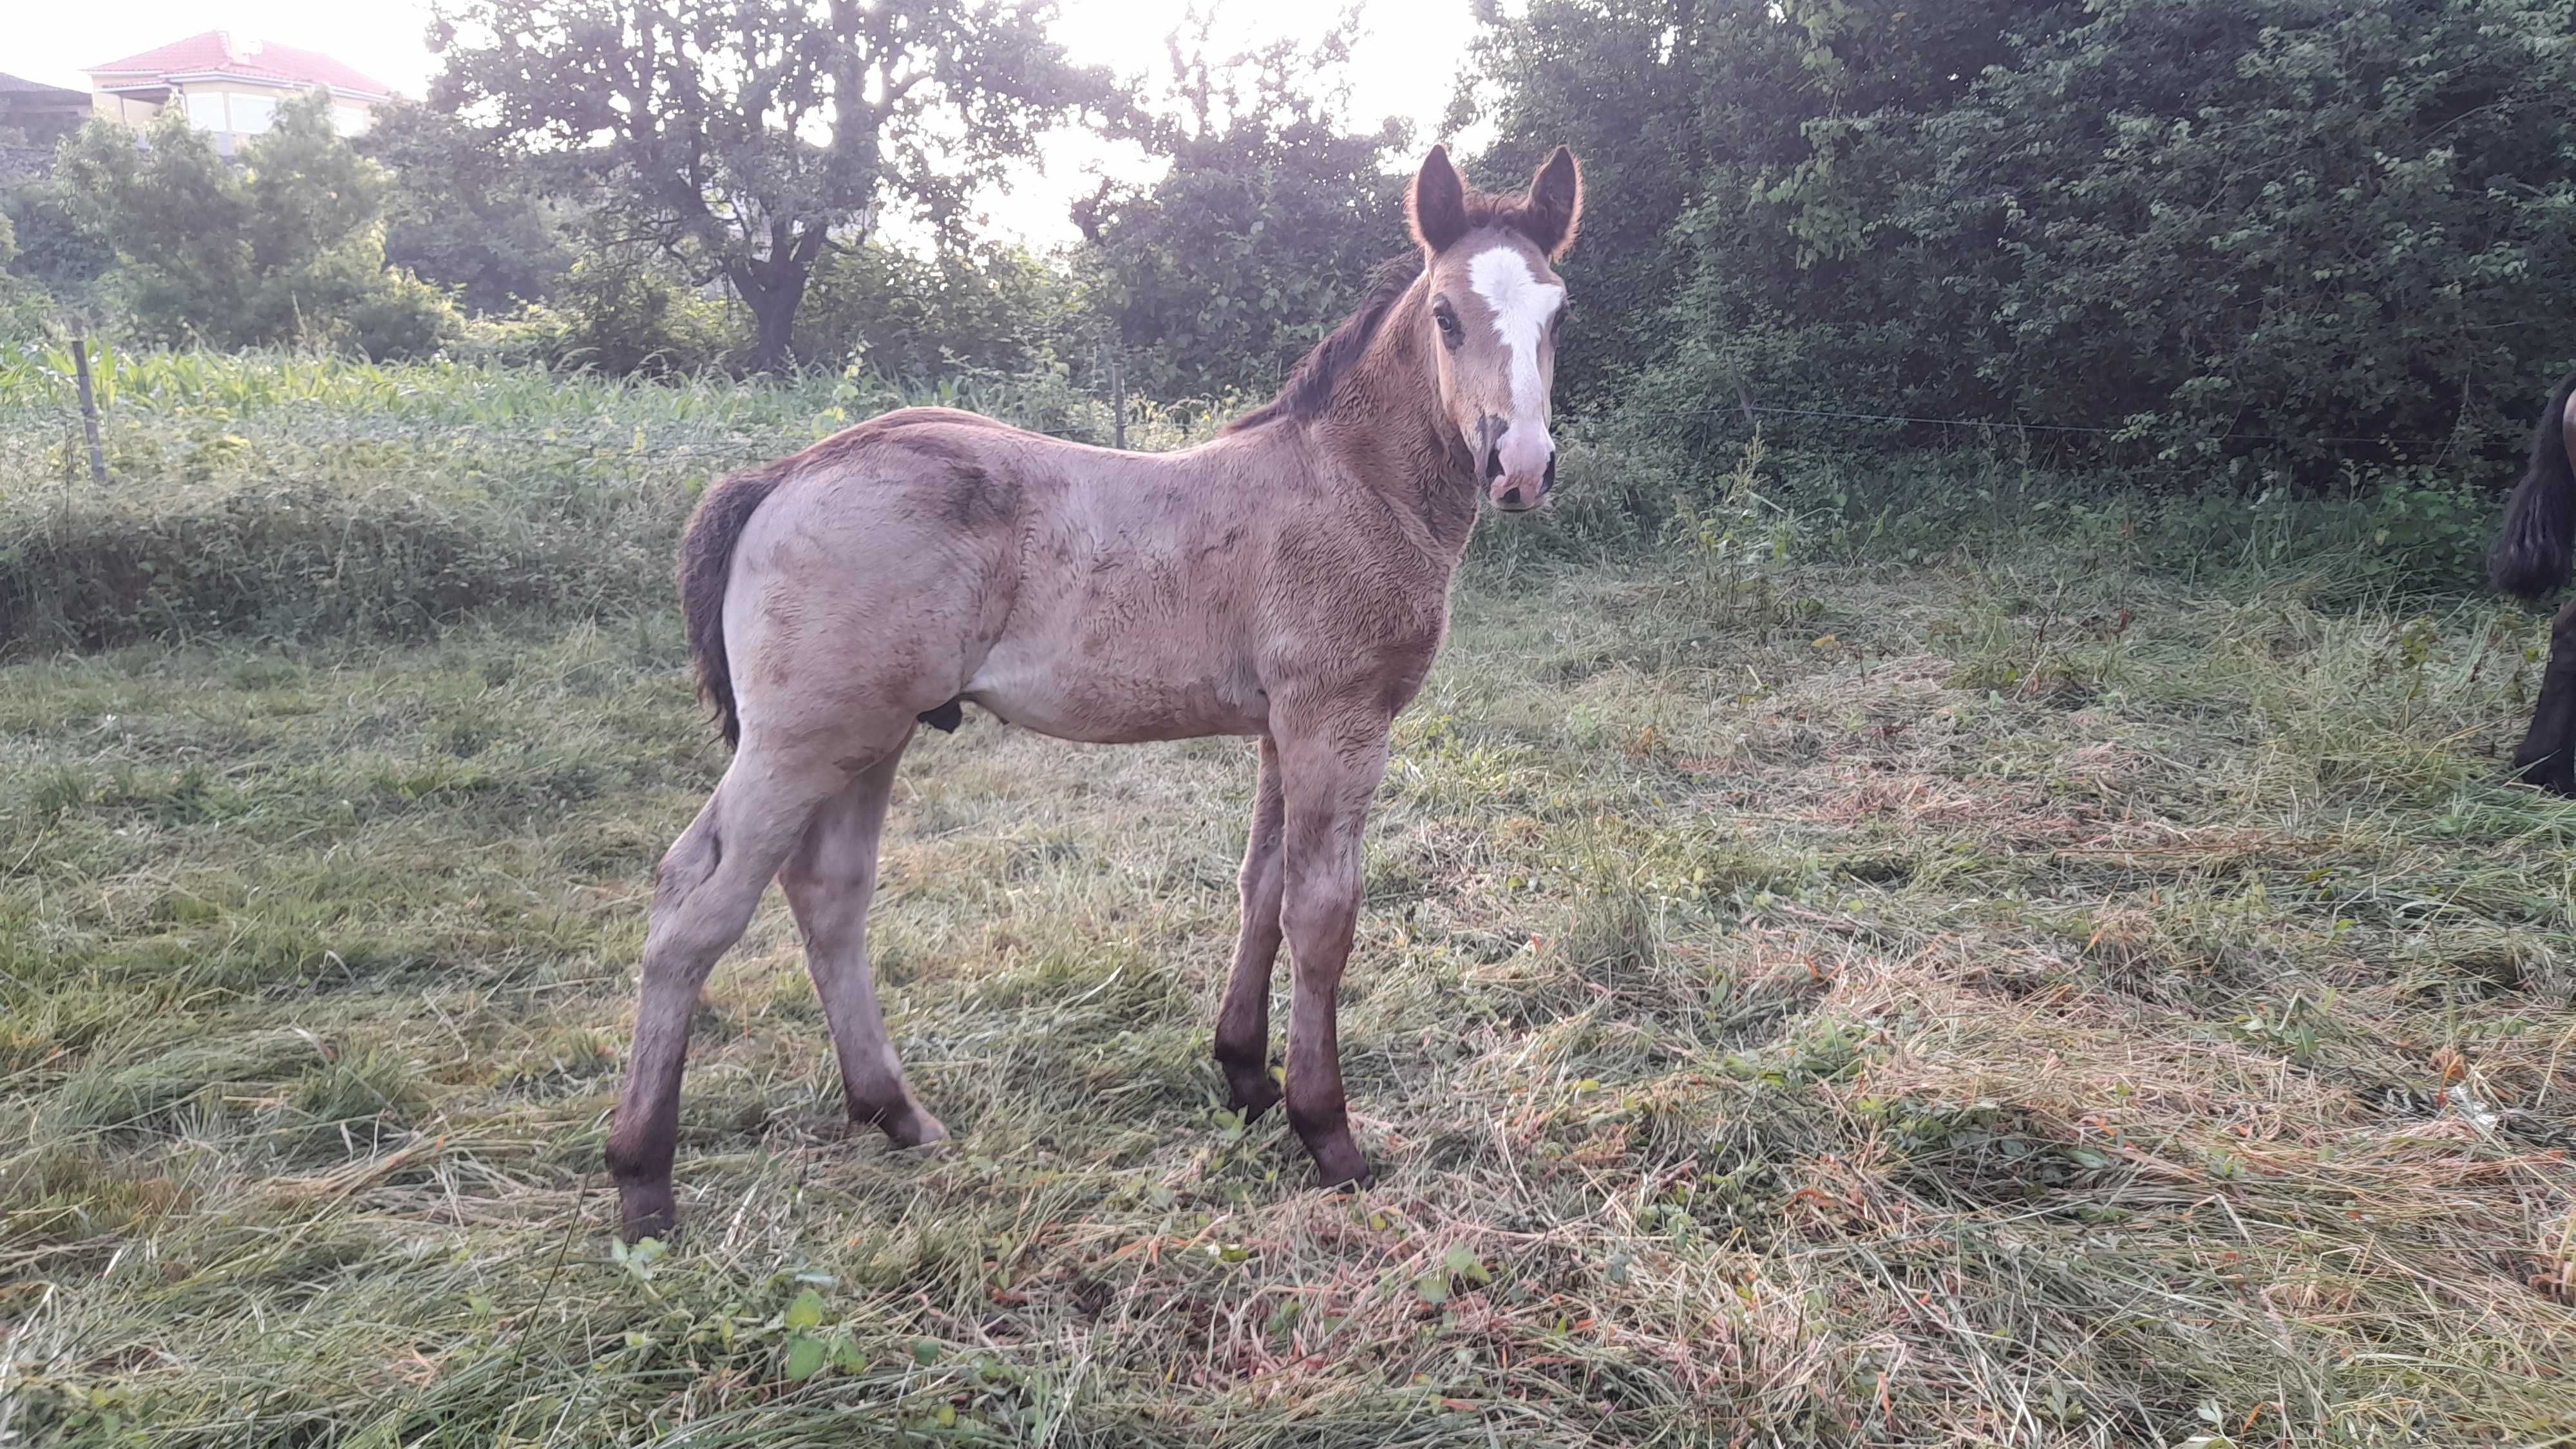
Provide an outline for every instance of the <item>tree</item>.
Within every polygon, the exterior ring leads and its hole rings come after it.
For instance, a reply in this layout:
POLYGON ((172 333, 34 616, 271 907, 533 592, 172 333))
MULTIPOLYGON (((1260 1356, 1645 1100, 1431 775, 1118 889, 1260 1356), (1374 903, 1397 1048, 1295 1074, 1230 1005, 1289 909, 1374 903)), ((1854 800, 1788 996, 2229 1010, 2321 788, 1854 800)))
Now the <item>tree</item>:
POLYGON ((574 206, 547 197, 537 164, 514 148, 497 145, 447 114, 414 102, 398 102, 379 108, 359 148, 390 171, 385 246, 387 261, 437 285, 453 288, 468 310, 502 314, 545 299, 573 264, 580 218, 574 206))
POLYGON ((454 312, 436 291, 384 265, 381 224, 387 178, 336 133, 326 92, 281 104, 272 130, 243 147, 238 166, 227 163, 175 108, 156 122, 144 147, 128 128, 96 119, 64 142, 58 156, 59 177, 115 251, 121 266, 111 278, 140 325, 161 339, 234 347, 318 340, 383 357, 431 352, 454 327, 454 312))
POLYGON ((756 318, 755 365, 773 369, 792 362, 795 321, 816 262, 828 246, 863 243, 884 206, 907 203, 946 226, 974 186, 996 176, 1002 161, 1029 154, 1042 127, 1077 111, 1107 112, 1114 95, 1104 73, 1071 67, 1043 29, 1050 8, 1028 0, 440 0, 431 45, 446 60, 433 103, 478 125, 493 139, 550 151, 570 175, 588 179, 625 240, 647 242, 706 275, 724 277, 756 318))
POLYGON ((1175 78, 1168 112, 1140 128, 1148 149, 1172 163, 1164 179, 1145 187, 1104 186, 1074 210, 1097 270, 1099 302, 1136 358, 1141 381, 1151 392, 1208 394, 1274 387, 1292 364, 1348 312, 1366 288, 1372 266, 1402 250, 1404 177, 1383 169, 1389 153, 1405 144, 1408 131, 1394 119, 1366 131, 1350 129, 1342 117, 1342 97, 1329 82, 1346 66, 1354 25, 1349 19, 1310 49, 1283 40, 1251 53, 1211 60, 1204 17, 1192 48, 1176 33, 1167 41, 1175 78))
POLYGON ((90 210, 59 176, 25 182, 0 193, 0 217, 6 217, 14 232, 18 250, 8 269, 60 299, 86 293, 115 263, 115 253, 91 217, 90 210))

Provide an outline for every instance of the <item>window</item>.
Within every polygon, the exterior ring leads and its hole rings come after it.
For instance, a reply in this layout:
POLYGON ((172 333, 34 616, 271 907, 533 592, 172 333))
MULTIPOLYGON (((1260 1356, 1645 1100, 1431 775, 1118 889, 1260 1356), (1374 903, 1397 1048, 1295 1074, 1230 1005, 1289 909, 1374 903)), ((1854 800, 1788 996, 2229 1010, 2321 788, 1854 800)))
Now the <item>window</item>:
POLYGON ((273 97, 261 96, 234 95, 230 102, 232 129, 236 134, 247 135, 263 134, 272 129, 277 102, 273 97))
POLYGON ((190 93, 185 95, 186 114, 191 126, 204 131, 223 133, 229 129, 226 116, 224 95, 220 93, 190 93))
POLYGON ((332 107, 333 121, 338 134, 344 137, 355 137, 365 133, 368 122, 368 112, 361 106, 335 102, 332 107))

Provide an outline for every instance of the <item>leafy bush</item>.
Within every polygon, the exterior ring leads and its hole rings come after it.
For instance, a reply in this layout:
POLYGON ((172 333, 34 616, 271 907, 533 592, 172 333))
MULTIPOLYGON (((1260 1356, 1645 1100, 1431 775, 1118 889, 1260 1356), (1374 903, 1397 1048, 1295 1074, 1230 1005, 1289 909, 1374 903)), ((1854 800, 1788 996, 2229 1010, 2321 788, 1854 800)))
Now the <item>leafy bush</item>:
POLYGON ((502 361, 605 374, 665 377, 720 368, 739 352, 745 337, 723 301, 695 291, 666 264, 642 254, 613 251, 581 257, 558 284, 554 304, 526 309, 517 319, 476 328, 476 344, 502 361))
POLYGON ((79 201, 59 180, 28 182, 0 192, 0 217, 5 217, 14 236, 15 254, 4 263, 10 272, 56 294, 80 291, 93 283, 115 263, 113 249, 91 221, 79 201))
POLYGON ((456 330, 456 314, 441 294, 385 267, 380 222, 387 182, 381 169, 357 154, 332 126, 327 93, 281 104, 274 129, 245 146, 239 168, 225 162, 179 110, 164 113, 144 147, 123 127, 95 120, 63 144, 58 162, 63 181, 124 264, 110 278, 139 330, 154 341, 201 341, 223 347, 316 343, 381 357, 425 354, 456 330))
POLYGON ((2576 305, 2576 63, 2564 0, 2353 6, 2310 0, 1980 0, 1940 7, 1899 0, 1693 0, 1681 22, 1662 0, 1539 0, 1489 40, 1481 71, 1504 79, 1489 114, 1509 140, 1496 160, 1518 164, 1526 148, 1570 140, 1587 162, 1585 241, 1567 267, 1578 306, 1565 374, 1577 397, 1617 398, 1674 420, 1775 408, 1761 419, 1775 438, 1948 446, 1954 419, 2048 427, 2048 448, 2247 487, 2285 460, 2301 483, 2338 484, 2345 460, 2400 462, 2513 450, 2539 392, 2576 357, 2560 319, 2576 305))
POLYGON ((1013 371, 1027 367, 1066 338, 1075 301, 1070 279, 1023 249, 996 246, 970 249, 948 245, 927 257, 875 243, 819 258, 799 320, 797 354, 803 362, 830 367, 857 365, 881 377, 929 379, 966 369, 1013 371))
MULTIPOLYGON (((30 283, 0 270, 0 338, 32 336, 40 329, 42 320, 41 293, 30 283)), ((14 229, 4 211, 0 213, 0 268, 4 270, 16 252, 14 229)))
POLYGON ((460 303, 476 314, 502 315, 547 299, 575 258, 578 215, 570 206, 542 195, 539 171, 522 153, 416 101, 398 101, 376 108, 359 149, 386 167, 392 178, 385 209, 387 261, 436 285, 454 289, 460 303))

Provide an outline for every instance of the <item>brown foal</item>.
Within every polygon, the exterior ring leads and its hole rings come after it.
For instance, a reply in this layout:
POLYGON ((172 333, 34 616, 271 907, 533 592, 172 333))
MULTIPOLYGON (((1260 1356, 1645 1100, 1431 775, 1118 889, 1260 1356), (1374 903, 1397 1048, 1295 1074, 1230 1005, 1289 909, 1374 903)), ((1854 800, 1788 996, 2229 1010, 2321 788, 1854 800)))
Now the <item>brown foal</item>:
POLYGON ((1385 762, 1390 721, 1416 694, 1445 636, 1450 584, 1483 499, 1508 512, 1537 507, 1555 480, 1548 400, 1563 286, 1550 265, 1573 241, 1581 203, 1577 164, 1560 147, 1519 196, 1470 192, 1439 148, 1413 180, 1409 209, 1419 255, 1384 272, 1367 304, 1304 359, 1279 397, 1199 448, 1133 455, 1047 438, 961 412, 919 408, 887 414, 713 488, 688 525, 681 588, 701 685, 736 753, 717 790, 660 863, 632 1051, 607 1152, 628 1239, 671 1231, 677 1108, 691 1015, 710 969, 742 932, 772 878, 785 888, 835 1044, 851 1117, 910 1147, 947 1135, 909 1088, 876 1002, 864 936, 882 826, 901 754, 921 721, 953 729, 962 700, 1011 723, 1070 740, 1115 743, 1229 734, 1259 738, 1259 787, 1241 879, 1242 922, 1213 1044, 1236 1106, 1250 1120, 1281 1098, 1269 1070, 1269 977, 1283 938, 1293 960, 1286 1112, 1327 1185, 1368 1182, 1371 1170, 1351 1136, 1338 1059, 1335 1001, 1361 900, 1362 828, 1385 762))

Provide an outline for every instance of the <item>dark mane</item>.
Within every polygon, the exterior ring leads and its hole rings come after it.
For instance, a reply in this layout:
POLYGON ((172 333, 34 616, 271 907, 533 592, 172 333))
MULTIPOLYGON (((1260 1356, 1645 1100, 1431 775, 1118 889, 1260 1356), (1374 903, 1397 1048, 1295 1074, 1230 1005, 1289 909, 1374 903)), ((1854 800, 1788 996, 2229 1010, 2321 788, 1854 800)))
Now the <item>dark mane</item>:
POLYGON ((1297 363, 1280 392, 1271 401, 1225 425, 1223 432, 1238 432, 1283 419, 1312 419, 1327 411, 1338 379, 1363 356, 1383 321, 1423 269, 1423 259, 1418 250, 1381 263, 1372 273, 1370 290, 1357 310, 1297 363))

